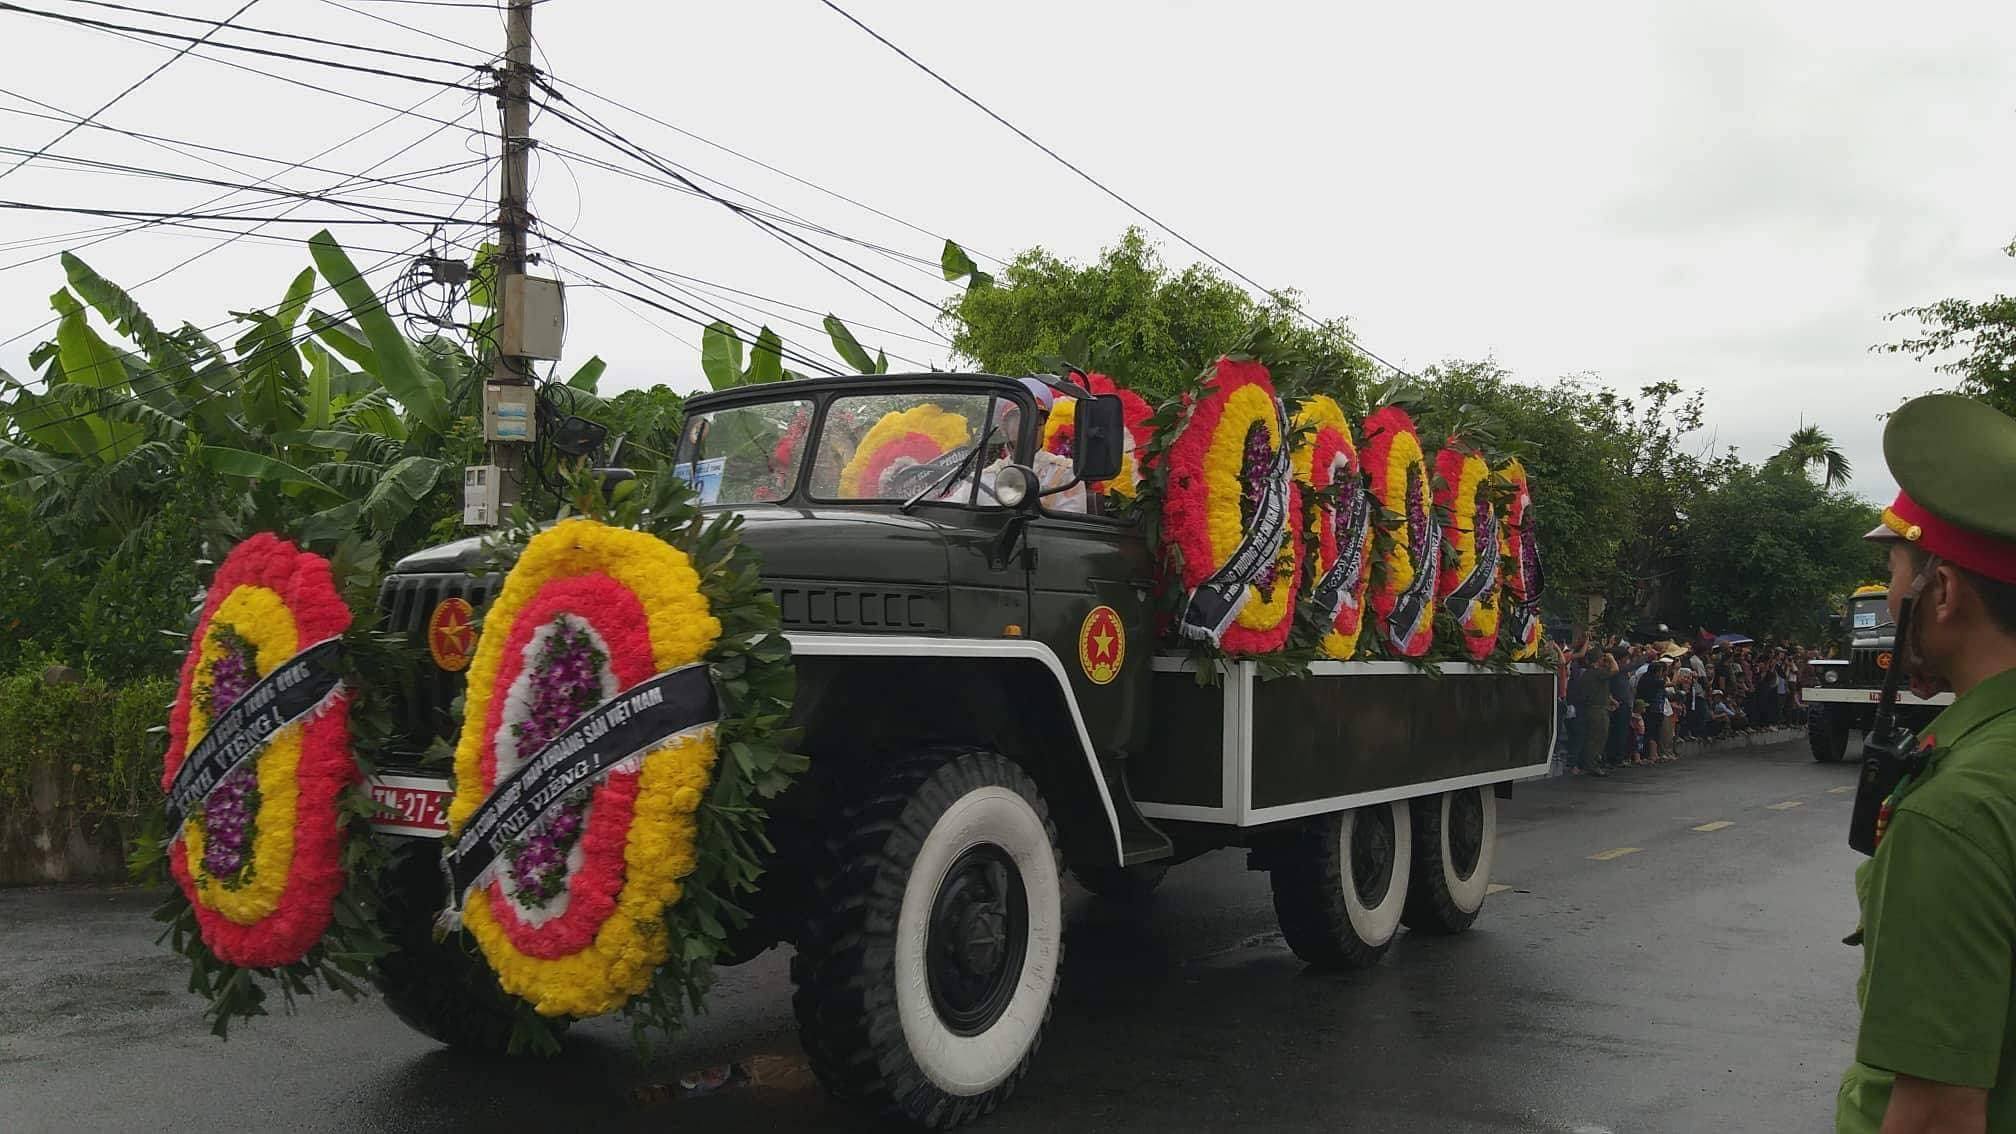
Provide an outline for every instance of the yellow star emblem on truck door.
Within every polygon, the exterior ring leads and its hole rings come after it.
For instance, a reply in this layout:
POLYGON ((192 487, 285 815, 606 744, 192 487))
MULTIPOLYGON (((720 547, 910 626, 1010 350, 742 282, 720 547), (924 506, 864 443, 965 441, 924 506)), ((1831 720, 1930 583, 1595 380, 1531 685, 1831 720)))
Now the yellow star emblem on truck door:
POLYGON ((1082 624, 1079 645, 1079 662, 1088 679, 1095 684, 1102 685, 1112 682, 1120 673, 1125 657, 1125 630, 1116 611, 1111 606, 1099 605, 1089 612, 1082 624))

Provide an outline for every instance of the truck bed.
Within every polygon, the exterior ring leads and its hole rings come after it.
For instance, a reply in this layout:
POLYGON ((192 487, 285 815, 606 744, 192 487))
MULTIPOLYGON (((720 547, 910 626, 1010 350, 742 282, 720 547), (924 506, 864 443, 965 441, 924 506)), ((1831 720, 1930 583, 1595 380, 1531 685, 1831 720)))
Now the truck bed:
POLYGON ((1247 827, 1427 794, 1546 775, 1555 735, 1554 672, 1547 666, 1525 662, 1509 672, 1463 663, 1443 663, 1438 677, 1401 662, 1320 662, 1307 677, 1262 681, 1252 661, 1224 665, 1215 686, 1198 686, 1194 664, 1186 657, 1158 656, 1155 660, 1155 718, 1150 749, 1127 761, 1128 784, 1141 812, 1148 817, 1247 827))

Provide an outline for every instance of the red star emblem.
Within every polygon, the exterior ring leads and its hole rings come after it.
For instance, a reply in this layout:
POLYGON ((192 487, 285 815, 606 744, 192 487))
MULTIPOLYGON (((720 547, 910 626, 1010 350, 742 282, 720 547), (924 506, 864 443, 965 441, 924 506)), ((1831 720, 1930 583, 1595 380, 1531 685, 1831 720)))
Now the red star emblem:
POLYGON ((476 644, 476 635, 472 625, 474 612, 469 603, 461 598, 449 598, 437 605, 430 617, 428 627, 428 641, 430 652, 437 666, 446 671, 458 672, 466 668, 473 656, 476 644))

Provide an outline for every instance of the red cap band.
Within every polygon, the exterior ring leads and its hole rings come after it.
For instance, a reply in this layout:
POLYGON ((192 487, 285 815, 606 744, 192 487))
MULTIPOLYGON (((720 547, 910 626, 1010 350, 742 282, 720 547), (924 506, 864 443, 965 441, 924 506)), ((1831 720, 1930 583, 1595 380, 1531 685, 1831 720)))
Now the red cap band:
POLYGON ((2001 582, 2016 584, 2016 546, 1939 518, 1920 506, 1905 493, 1901 492, 1884 514, 1884 523, 1908 541, 1945 561, 2001 582))

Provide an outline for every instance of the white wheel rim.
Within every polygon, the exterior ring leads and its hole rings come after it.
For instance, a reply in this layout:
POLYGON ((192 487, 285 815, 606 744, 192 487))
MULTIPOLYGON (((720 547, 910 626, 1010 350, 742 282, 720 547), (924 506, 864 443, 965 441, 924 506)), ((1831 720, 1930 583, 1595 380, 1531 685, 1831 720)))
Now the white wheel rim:
POLYGON ((1467 878, 1458 875, 1455 865, 1450 836, 1453 793, 1444 793, 1439 801, 1440 813, 1441 859, 1445 885, 1453 904, 1463 913, 1473 913, 1481 907, 1487 892, 1495 853, 1496 819, 1496 795, 1493 790, 1474 789, 1479 795, 1482 820, 1481 842, 1476 865, 1467 878))
POLYGON ((1399 927, 1407 893, 1412 855, 1412 826, 1407 801, 1396 801, 1372 807, 1390 807, 1394 833, 1393 864, 1386 893, 1377 904, 1368 905, 1359 897, 1353 875, 1353 834, 1359 815, 1370 807, 1342 812, 1339 832, 1341 853, 1343 898, 1350 925, 1361 941, 1375 947, 1389 942, 1399 927))
POLYGON ((969 792, 945 811, 925 839, 905 885, 897 929, 893 962, 897 1008, 908 1050, 920 1070, 938 1089, 960 1097, 982 1094, 1003 1082, 1020 1064, 1040 1030, 1055 986, 1062 937, 1061 886, 1055 856, 1041 819, 1023 796, 1004 787, 988 786, 969 792), (932 905, 951 866, 968 848, 990 843, 1008 852, 1020 873, 1028 903, 1028 936, 1018 987, 1001 1017, 979 1035, 961 1036, 948 1029, 931 1004, 925 953, 932 905))

